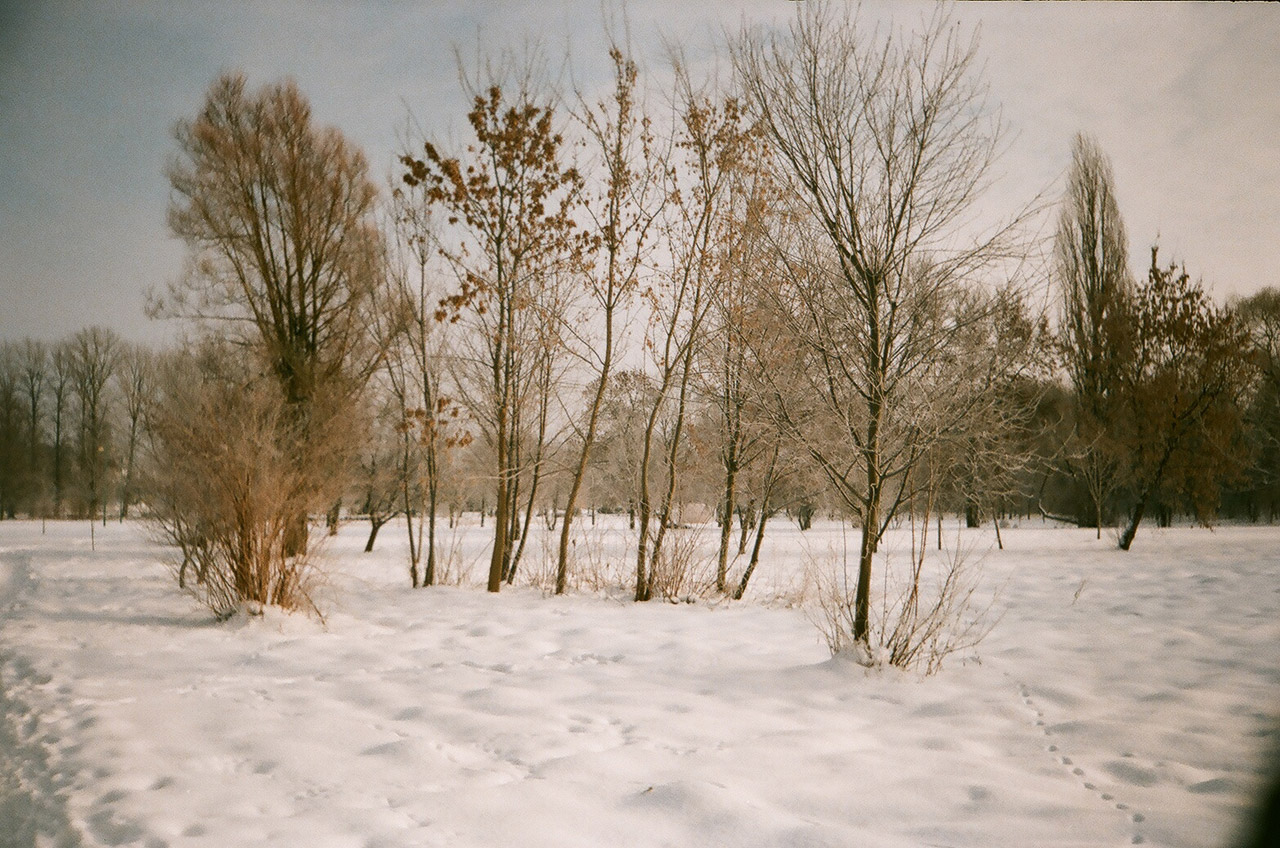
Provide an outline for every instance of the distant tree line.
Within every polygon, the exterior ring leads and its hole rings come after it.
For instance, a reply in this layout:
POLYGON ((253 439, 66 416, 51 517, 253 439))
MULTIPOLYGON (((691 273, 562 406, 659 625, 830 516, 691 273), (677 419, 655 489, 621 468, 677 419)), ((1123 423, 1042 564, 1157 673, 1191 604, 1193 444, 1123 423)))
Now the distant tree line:
POLYGON ((1004 135, 977 68, 977 44, 941 11, 915 34, 877 29, 837 6, 804 3, 788 28, 730 38, 731 81, 700 80, 675 50, 669 92, 650 91, 624 40, 611 44, 609 86, 565 93, 544 82, 537 58, 507 56, 460 75, 470 106, 459 142, 426 133, 402 150, 386 191, 372 182, 364 156, 339 130, 314 123, 307 99, 290 80, 253 90, 238 73, 216 79, 197 115, 176 125, 169 224, 189 249, 188 272, 152 305, 187 328, 182 345, 154 353, 93 327, 57 344, 11 341, 0 352, 0 514, 119 518, 144 508, 182 555, 179 578, 220 611, 244 602, 306 606, 310 515, 367 517, 369 550, 392 517, 407 525, 411 586, 438 580, 438 524, 478 510, 493 532, 487 588, 513 583, 529 556, 552 556, 555 593, 575 585, 574 526, 604 512, 626 515, 635 534, 633 596, 639 601, 686 592, 690 575, 680 529, 701 509, 719 525, 713 590, 741 598, 757 565, 767 524, 785 514, 806 528, 816 514, 848 517, 862 532, 847 629, 854 643, 913 653, 928 618, 912 590, 896 624, 875 637, 868 603, 878 547, 888 529, 908 521, 926 539, 945 513, 976 524, 1024 514, 1117 531, 1127 550, 1143 520, 1276 519, 1280 479, 1280 294, 1273 288, 1221 307, 1181 265, 1163 263, 1154 246, 1146 273, 1135 277, 1109 163, 1095 139, 1078 136, 1051 244, 1030 237, 1031 204, 996 222, 976 222, 1004 135), (554 553, 533 552, 528 543, 537 521, 557 533, 554 553))
POLYGON ((0 343, 0 518, 32 517, 105 519, 127 517, 139 499, 144 438, 148 432, 148 411, 155 392, 154 379, 157 355, 147 347, 122 340, 113 330, 94 326, 53 344, 29 338, 0 343))

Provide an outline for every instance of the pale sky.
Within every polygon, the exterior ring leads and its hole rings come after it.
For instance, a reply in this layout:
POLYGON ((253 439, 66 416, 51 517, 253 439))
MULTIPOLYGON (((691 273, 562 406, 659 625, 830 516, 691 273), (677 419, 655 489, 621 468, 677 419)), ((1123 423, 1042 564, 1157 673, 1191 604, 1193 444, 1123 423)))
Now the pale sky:
MULTIPOLYGON (((571 53, 579 83, 601 66, 601 0, 400 1, 126 2, 0 0, 0 338, 58 338, 96 322, 139 340, 160 340, 168 331, 142 314, 146 293, 181 274, 183 247, 167 234, 165 163, 174 152, 173 122, 195 113, 209 84, 221 70, 242 69, 255 86, 290 74, 310 98, 318 121, 336 126, 365 149, 378 182, 388 176, 409 111, 430 132, 443 132, 462 123, 453 46, 474 57, 478 41, 491 51, 533 39, 552 57, 571 53)), ((1143 271, 1150 244, 1159 237, 1162 257, 1182 260, 1220 299, 1280 283, 1280 4, 963 3, 954 10, 961 23, 979 25, 986 77, 1011 133, 991 204, 1008 215, 1040 192, 1058 198, 1076 131, 1092 132, 1112 159, 1120 208, 1129 230, 1134 271, 1143 271)), ((681 40, 694 56, 706 55, 722 28, 782 19, 794 11, 788 0, 631 0, 627 6, 634 46, 649 71, 664 67, 663 38, 681 40)), ((861 15, 910 27, 932 8, 928 4, 867 2, 861 15)))

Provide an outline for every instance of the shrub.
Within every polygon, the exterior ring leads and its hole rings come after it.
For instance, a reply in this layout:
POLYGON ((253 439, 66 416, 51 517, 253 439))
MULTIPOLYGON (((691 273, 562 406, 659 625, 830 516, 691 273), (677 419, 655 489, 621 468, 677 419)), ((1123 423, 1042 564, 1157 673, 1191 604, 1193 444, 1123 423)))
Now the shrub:
POLYGON ((873 603, 868 641, 854 639, 856 573, 851 575, 848 558, 830 550, 825 557, 810 556, 806 569, 806 580, 809 585, 807 614, 822 634, 833 656, 845 655, 868 667, 890 666, 931 675, 939 671, 947 656, 976 647, 995 625, 990 613, 995 600, 985 601, 977 595, 982 571, 964 550, 949 551, 930 557, 923 530, 918 537, 914 531, 906 569, 892 569, 888 556, 883 557, 885 577, 878 604, 873 603))
POLYGON ((315 574, 315 545, 297 545, 300 521, 304 532, 308 510, 333 498, 331 491, 341 477, 328 462, 298 462, 297 457, 341 459, 342 451, 324 451, 325 445, 312 443, 302 452, 296 448, 309 432, 329 441, 340 437, 314 419, 303 423, 297 410, 286 406, 274 381, 220 367, 217 359, 184 357, 171 365, 162 397, 154 411, 149 487, 153 524, 160 539, 177 549, 172 567, 180 585, 221 617, 271 604, 287 610, 305 609, 318 613, 311 595, 315 574))

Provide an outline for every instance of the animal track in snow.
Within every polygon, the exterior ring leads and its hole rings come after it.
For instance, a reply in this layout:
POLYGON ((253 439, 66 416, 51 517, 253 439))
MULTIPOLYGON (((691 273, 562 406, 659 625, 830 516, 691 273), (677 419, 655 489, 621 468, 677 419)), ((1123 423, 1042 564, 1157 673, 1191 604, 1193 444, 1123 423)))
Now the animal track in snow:
MULTIPOLYGON (((1072 775, 1080 779, 1084 789, 1097 795, 1100 800, 1112 805, 1115 810, 1126 813, 1132 825, 1141 825, 1145 820, 1145 816, 1138 812, 1131 812, 1128 804, 1117 801, 1112 794, 1100 790, 1097 784, 1087 779, 1087 775, 1084 769, 1076 765, 1071 757, 1063 754, 1058 744, 1045 745, 1046 752, 1052 755, 1057 763, 1070 771, 1072 775)), ((1032 725, 1040 730, 1043 736, 1047 738, 1053 736, 1053 728, 1046 725, 1045 714, 1035 701, 1028 686, 1021 683, 1017 683, 1018 692, 1023 704, 1034 714, 1032 725)), ((1135 845, 1145 843, 1145 837, 1136 827, 1130 843, 1135 845)))

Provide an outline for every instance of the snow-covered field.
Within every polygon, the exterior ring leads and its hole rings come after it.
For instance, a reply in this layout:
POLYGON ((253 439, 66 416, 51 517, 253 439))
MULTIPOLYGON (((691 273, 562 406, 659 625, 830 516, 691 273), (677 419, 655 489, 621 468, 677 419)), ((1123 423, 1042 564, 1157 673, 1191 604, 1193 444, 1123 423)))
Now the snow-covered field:
MULTIPOLYGON (((804 562, 840 548, 840 527, 774 528, 754 590, 744 603, 636 604, 596 591, 552 599, 528 585, 493 597, 471 586, 408 590, 400 528, 386 527, 375 554, 361 554, 366 527, 349 524, 327 550, 332 576, 322 594, 328 622, 277 614, 219 624, 177 591, 155 547, 135 524, 100 526, 92 553, 85 524, 0 521, 0 846, 188 846, 828 846, 1216 846, 1226 844, 1261 786, 1263 764, 1280 737, 1280 529, 1143 530, 1129 555, 1075 529, 1010 528, 998 552, 988 531, 965 531, 961 539, 982 567, 1001 619, 977 652, 951 658, 940 675, 926 678, 830 660, 818 631, 795 606, 804 562)), ((483 531, 471 527, 460 538, 458 569, 481 557, 483 531)), ((591 548, 607 561, 609 544, 591 548)))

